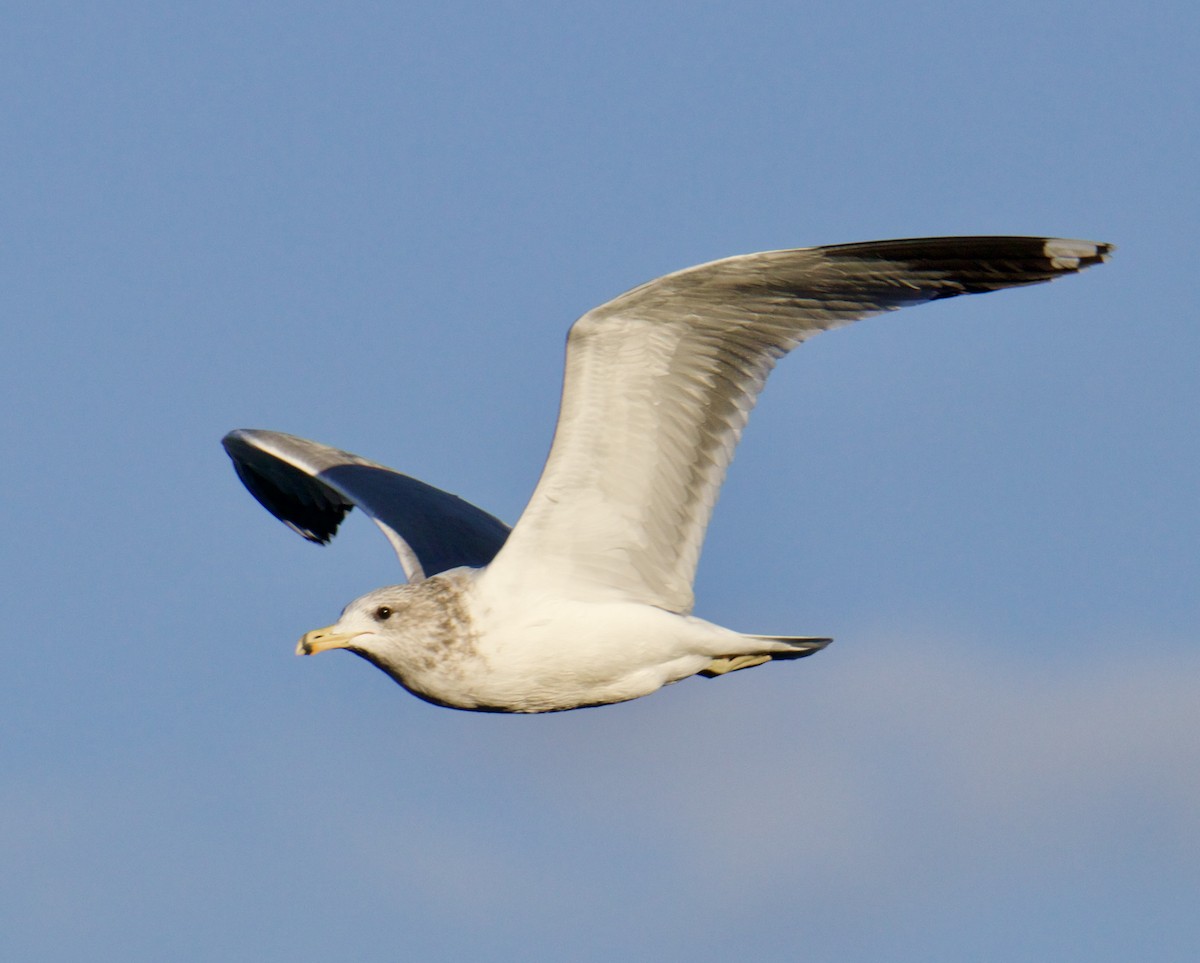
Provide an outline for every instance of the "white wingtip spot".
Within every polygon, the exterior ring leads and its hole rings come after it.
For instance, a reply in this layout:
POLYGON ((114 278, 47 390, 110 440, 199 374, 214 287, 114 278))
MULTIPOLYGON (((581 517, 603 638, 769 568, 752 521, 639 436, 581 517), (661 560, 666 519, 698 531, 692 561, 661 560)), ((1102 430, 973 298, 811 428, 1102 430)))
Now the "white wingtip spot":
POLYGON ((1112 250, 1112 245, 1073 239, 1047 239, 1043 249, 1044 255, 1050 260, 1053 267, 1060 270, 1077 270, 1081 267, 1094 263, 1105 261, 1112 250))

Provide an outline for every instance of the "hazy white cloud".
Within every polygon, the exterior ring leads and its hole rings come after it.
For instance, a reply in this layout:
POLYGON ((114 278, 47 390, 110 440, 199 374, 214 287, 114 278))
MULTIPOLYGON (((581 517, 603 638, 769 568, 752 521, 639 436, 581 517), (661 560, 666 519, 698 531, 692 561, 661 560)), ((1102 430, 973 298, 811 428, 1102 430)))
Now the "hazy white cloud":
MULTIPOLYGON (((197 927, 207 912, 225 913, 245 926, 322 927, 327 919, 380 921, 388 932, 420 931, 423 951, 486 939, 516 951, 531 932, 546 943, 586 934, 595 959, 627 948, 638 926, 656 935, 652 949, 706 946, 711 958, 753 922, 784 945, 822 937, 842 945, 857 926, 887 934, 908 920, 958 919, 1000 899, 1057 899, 1055 887, 1142 875, 1200 886, 1200 700, 1194 698, 1200 655, 1144 645, 1124 658, 1049 666, 964 644, 917 642, 759 669, 712 681, 695 680, 626 706, 544 717, 506 718, 447 712, 417 704, 384 685, 370 690, 367 666, 353 681, 370 696, 357 719, 361 733, 331 722, 297 742, 286 719, 264 728, 226 768, 145 770, 118 792, 97 793, 95 772, 9 787, 0 849, 25 870, 13 895, 26 914, 24 925, 50 928, 65 915, 119 943, 125 933, 96 922, 186 904, 197 927), (240 839, 224 836, 234 813, 243 827, 240 839), (311 902, 323 915, 301 923, 311 902)), ((880 944, 865 939, 862 958, 878 955, 880 944)))
POLYGON ((541 776, 592 820, 647 834, 694 866, 687 885, 701 895, 734 903, 761 899, 760 889, 803 877, 820 879, 825 888, 846 893, 885 892, 927 872, 950 888, 958 877, 1035 871, 1064 857, 1100 865, 1135 837, 1184 863, 1200 854, 1200 723, 1200 655, 1156 654, 1149 644, 1119 660, 1055 666, 1022 661, 1011 653, 984 657, 978 648, 916 642, 863 657, 763 669, 677 692, 573 733, 545 732, 541 776))

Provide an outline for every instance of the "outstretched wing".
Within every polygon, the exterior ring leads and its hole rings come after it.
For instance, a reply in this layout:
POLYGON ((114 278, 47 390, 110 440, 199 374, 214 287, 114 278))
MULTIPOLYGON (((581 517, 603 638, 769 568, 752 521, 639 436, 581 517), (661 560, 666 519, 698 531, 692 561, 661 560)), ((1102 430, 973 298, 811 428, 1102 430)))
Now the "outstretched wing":
POLYGON ((356 505, 372 518, 391 542, 410 581, 417 581, 457 566, 485 566, 494 558, 510 531, 503 522, 456 496, 352 454, 289 434, 259 430, 234 430, 221 441, 245 487, 269 512, 311 542, 326 543, 332 538, 345 515, 356 505))
POLYGON ((1013 237, 964 237, 880 241, 751 254, 699 265, 644 284, 585 314, 570 330, 560 415, 548 461, 532 499, 486 576, 502 587, 532 577, 570 596, 628 598, 686 614, 692 607, 692 581, 713 505, 747 418, 775 361, 811 335, 879 313, 942 298, 1043 282, 1103 261, 1112 247, 1085 241, 1013 237))

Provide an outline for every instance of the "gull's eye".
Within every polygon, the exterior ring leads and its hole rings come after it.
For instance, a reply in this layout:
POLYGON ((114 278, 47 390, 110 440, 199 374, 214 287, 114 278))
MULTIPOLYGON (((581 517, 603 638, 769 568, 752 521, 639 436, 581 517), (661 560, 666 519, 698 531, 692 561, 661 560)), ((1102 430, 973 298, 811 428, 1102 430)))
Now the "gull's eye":
POLYGON ((392 614, 392 609, 387 606, 380 606, 375 610, 374 617, 379 621, 386 621, 392 614))

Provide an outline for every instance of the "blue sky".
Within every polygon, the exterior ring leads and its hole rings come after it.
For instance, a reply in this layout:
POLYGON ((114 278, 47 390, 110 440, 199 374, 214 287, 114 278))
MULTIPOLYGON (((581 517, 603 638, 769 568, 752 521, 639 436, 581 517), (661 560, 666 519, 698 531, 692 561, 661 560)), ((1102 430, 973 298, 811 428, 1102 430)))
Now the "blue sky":
POLYGON ((9 632, 0 677, 0 957, 32 960, 391 959, 1192 960, 1200 950, 1200 531, 1194 241, 1200 15, 1193 4, 1045 3, 642 4, 116 3, 8 5, 0 31, 2 436, 7 457, 3 605, 9 632), (294 641, 365 590, 400 578, 386 542, 359 516, 324 550, 299 541, 242 491, 217 443, 234 426, 282 429, 359 452, 458 493, 512 522, 536 480, 553 430, 565 329, 581 312, 644 280, 693 263, 756 250, 877 238, 962 233, 1056 234, 1116 242, 1114 262, 1050 286, 928 305, 814 339, 781 364, 754 415, 715 516, 697 582, 698 615, 748 631, 835 635, 837 644, 813 659, 678 685, 637 703, 542 718, 479 716, 428 707, 349 654, 294 659, 294 641))

